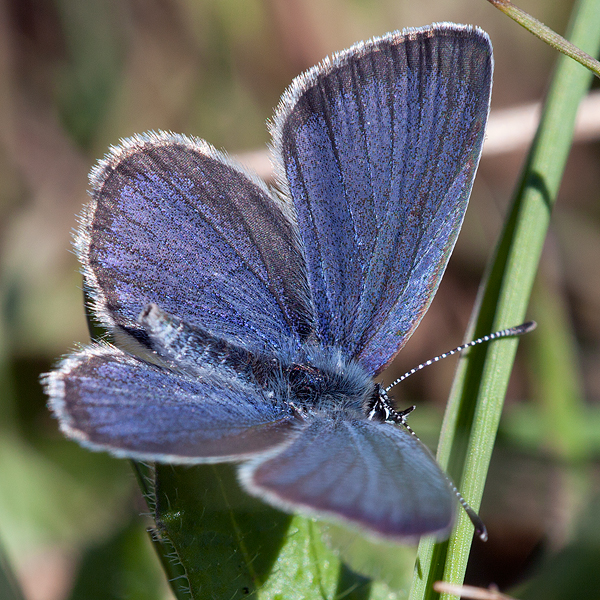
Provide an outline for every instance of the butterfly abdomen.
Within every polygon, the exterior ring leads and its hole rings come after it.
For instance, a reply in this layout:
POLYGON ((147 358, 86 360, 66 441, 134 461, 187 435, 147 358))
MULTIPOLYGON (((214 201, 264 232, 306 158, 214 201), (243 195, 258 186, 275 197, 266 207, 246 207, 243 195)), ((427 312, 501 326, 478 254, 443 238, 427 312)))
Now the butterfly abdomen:
POLYGON ((140 315, 139 321, 150 341, 151 349, 158 354, 160 358, 193 376, 200 376, 208 368, 229 369, 239 377, 263 387, 267 387, 275 372, 279 370, 279 360, 273 356, 269 357, 252 352, 245 348, 213 335, 205 330, 194 326, 165 312, 155 304, 149 304, 140 315))

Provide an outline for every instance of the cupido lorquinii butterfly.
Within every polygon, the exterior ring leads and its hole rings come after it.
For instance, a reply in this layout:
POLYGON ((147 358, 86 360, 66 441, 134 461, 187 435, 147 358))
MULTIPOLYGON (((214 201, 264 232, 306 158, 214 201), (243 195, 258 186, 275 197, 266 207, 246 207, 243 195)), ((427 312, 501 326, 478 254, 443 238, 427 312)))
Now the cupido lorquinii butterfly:
POLYGON ((409 339, 433 298, 461 227, 483 143, 492 83, 492 49, 487 35, 476 27, 441 24, 391 33, 353 46, 300 75, 283 95, 271 127, 276 190, 202 140, 168 133, 151 133, 124 140, 91 173, 91 201, 82 214, 76 245, 93 316, 109 331, 111 341, 97 342, 65 358, 43 381, 62 431, 88 448, 134 459, 188 464, 236 461, 242 487, 276 507, 354 525, 373 535, 408 541, 426 533, 448 536, 457 503, 455 489, 428 450, 406 425, 406 411, 397 412, 382 387, 374 381, 409 339))

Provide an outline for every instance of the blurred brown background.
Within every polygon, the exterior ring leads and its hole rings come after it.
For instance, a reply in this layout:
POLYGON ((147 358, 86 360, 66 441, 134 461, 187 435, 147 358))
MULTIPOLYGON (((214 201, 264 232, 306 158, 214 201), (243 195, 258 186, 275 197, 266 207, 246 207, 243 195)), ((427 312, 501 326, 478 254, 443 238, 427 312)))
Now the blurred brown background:
MULTIPOLYGON (((135 516, 144 510, 126 463, 84 451, 62 438, 47 411, 37 377, 61 355, 88 339, 77 263, 69 241, 86 196, 88 171, 109 145, 136 132, 163 129, 199 136, 233 154, 263 152, 268 138, 265 123, 292 78, 327 55, 363 39, 395 29, 444 21, 478 24, 491 35, 496 63, 492 113, 542 100, 558 54, 481 0, 96 0, 0 0, 0 541, 31 600, 66 599, 88 554, 120 530, 134 537, 144 534, 135 516)), ((511 586, 546 571, 557 572, 554 561, 579 585, 589 576, 591 589, 600 590, 600 578, 590 556, 600 561, 600 515, 597 498, 600 430, 600 142, 587 123, 588 139, 573 146, 529 315, 539 322, 539 330, 523 341, 509 394, 482 512, 490 530, 490 543, 475 548, 470 574, 472 583, 511 586), (565 418, 575 434, 557 436, 565 418), (582 527, 587 536, 584 550, 580 545, 582 527)), ((527 149, 516 137, 516 148, 484 154, 461 237, 440 290, 426 318, 389 373, 386 380, 461 342, 482 273, 497 238, 527 149)), ((434 444, 456 362, 451 359, 408 381, 395 393, 399 401, 419 405, 411 424, 426 440, 434 444)), ((566 32, 572 1, 522 0, 520 5, 560 33, 566 32)), ((157 569, 148 547, 148 564, 157 569)))

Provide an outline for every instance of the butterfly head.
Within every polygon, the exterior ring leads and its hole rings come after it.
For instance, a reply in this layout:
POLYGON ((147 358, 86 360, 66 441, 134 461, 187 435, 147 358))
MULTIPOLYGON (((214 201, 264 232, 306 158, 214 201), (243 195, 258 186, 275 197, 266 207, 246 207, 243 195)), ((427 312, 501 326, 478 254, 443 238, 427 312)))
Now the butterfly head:
POLYGON ((400 424, 407 428, 412 434, 412 431, 406 421, 407 416, 417 407, 413 406, 398 412, 394 407, 385 389, 381 385, 377 383, 371 396, 364 409, 364 413, 368 419, 375 422, 400 424))

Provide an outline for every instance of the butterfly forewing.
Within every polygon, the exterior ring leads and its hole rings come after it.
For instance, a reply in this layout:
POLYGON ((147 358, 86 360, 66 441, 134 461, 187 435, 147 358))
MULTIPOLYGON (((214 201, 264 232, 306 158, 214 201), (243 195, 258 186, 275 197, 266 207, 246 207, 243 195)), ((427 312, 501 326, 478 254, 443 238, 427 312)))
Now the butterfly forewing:
POLYGON ((78 243, 86 283, 91 292, 97 316, 109 327, 117 326, 135 335, 139 331, 138 316, 148 303, 155 303, 167 312, 206 329, 215 335, 241 343, 250 349, 276 351, 296 343, 310 331, 312 318, 303 257, 294 227, 263 183, 251 178, 203 141, 166 134, 151 134, 130 139, 110 154, 92 173, 93 200, 84 217, 78 243))
POLYGON ((275 146, 281 161, 279 178, 293 199, 306 252, 310 283, 316 309, 318 334, 325 345, 342 347, 347 355, 356 357, 370 373, 379 372, 399 350, 416 327, 434 295, 455 242, 465 212, 481 150, 491 91, 492 61, 489 39, 479 30, 467 27, 443 25, 389 35, 357 45, 299 77, 284 96, 274 124, 275 146))

